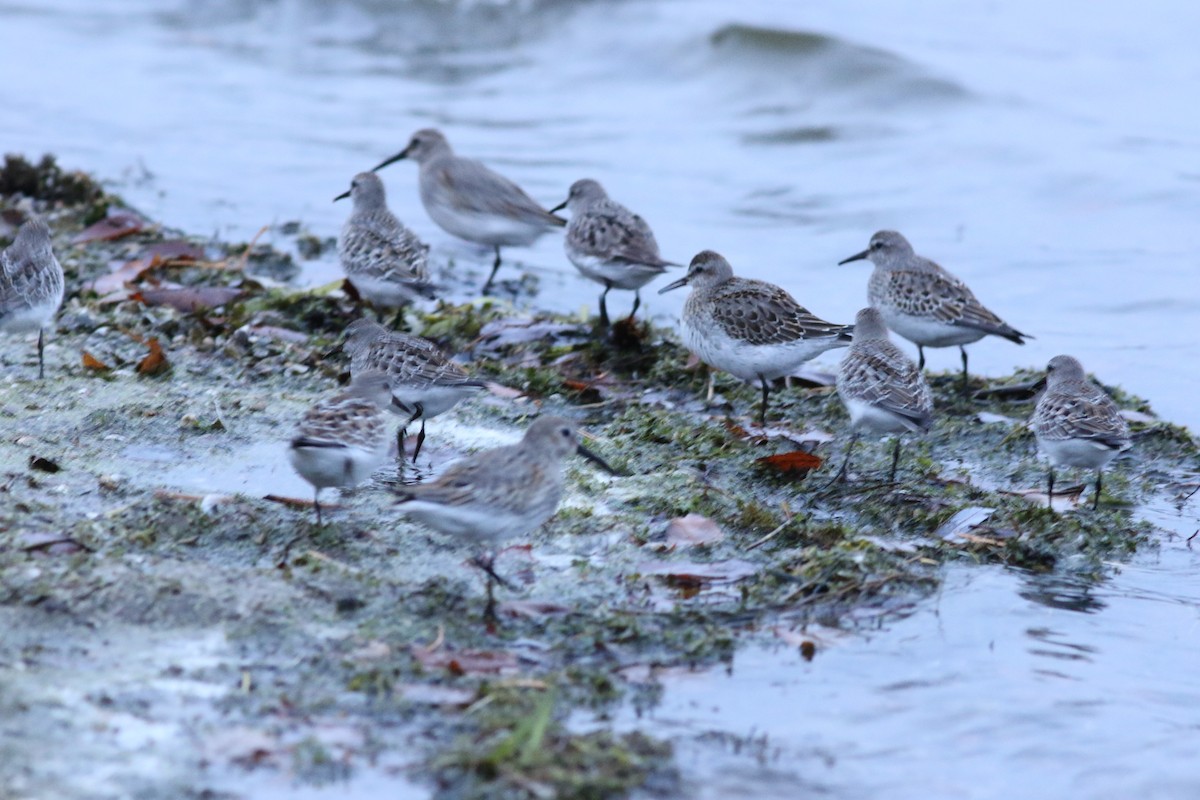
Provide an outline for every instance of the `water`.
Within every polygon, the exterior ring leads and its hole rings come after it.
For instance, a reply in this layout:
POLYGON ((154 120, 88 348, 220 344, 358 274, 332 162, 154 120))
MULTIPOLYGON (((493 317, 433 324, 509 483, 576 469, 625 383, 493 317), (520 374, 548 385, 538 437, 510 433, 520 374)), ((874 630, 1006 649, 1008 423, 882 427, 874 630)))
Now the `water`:
MULTIPOLYGON (((685 262, 701 248, 720 250, 741 273, 780 282, 822 317, 847 322, 865 301, 866 265, 834 266, 883 226, 902 230, 917 248, 967 279, 985 303, 1035 339, 1022 348, 994 339, 971 347, 972 369, 995 375, 1069 351, 1104 379, 1150 398, 1164 418, 1200 425, 1193 337, 1200 326, 1194 234, 1200 203, 1200 115, 1194 109, 1200 5, 1178 2, 1128 6, 1085 2, 917 3, 660 0, 641 2, 265 2, 0 0, 1 144, 6 151, 56 153, 63 163, 110 177, 131 202, 172 227, 247 240, 262 226, 296 219, 316 235, 334 236, 349 209, 330 202, 355 173, 398 151, 416 127, 442 126, 457 149, 509 174, 545 205, 557 204, 577 177, 593 177, 654 225, 665 256, 685 262)), ((949 567, 941 595, 868 637, 840 639, 808 665, 783 646, 742 649, 729 678, 716 673, 673 682, 646 724, 678 739, 681 764, 711 796, 794 796, 798 785, 836 797, 997 796, 1008 786, 1022 796, 1195 797, 1198 789, 1195 665, 1197 556, 1178 539, 1123 566, 1099 586, 1057 585, 999 568, 949 567), (738 754, 707 730, 767 740, 738 754)), ((512 255, 540 276, 543 305, 594 309, 599 288, 577 276, 553 235, 512 255)), ((436 249, 482 275, 490 257, 436 229, 418 203, 415 166, 401 162, 383 171, 393 209, 436 249)), ((643 308, 666 322, 677 317, 684 292, 658 297, 650 286, 643 308)), ((338 274, 331 256, 305 265, 304 282, 321 283, 338 274)), ((1161 521, 1184 537, 1200 525, 1191 506, 1161 521)), ((931 352, 933 368, 957 369, 955 351, 931 352)), ((620 314, 628 295, 615 294, 609 306, 620 314)))

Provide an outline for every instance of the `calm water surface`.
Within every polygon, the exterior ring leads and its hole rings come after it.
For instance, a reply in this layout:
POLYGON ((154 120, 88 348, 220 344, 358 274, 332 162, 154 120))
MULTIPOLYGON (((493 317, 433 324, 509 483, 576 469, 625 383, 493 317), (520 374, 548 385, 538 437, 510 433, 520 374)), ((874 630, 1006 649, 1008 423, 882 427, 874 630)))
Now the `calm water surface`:
MULTIPOLYGON (((993 375, 1070 351, 1104 379, 1150 398, 1163 417, 1200 425, 1195 338, 1200 327, 1195 226, 1200 216, 1199 5, 1184 2, 1129 5, 1085 2, 914 3, 663 0, 652 2, 444 2, 0 0, 0 146, 111 176, 130 202, 174 227, 245 240, 262 226, 296 219, 316 235, 334 236, 348 209, 330 202, 358 171, 399 150, 419 126, 442 126, 457 149, 508 173, 547 206, 561 201, 571 181, 590 175, 651 221, 666 256, 685 262, 701 248, 718 249, 744 274, 777 281, 826 318, 848 321, 865 301, 866 266, 834 266, 883 226, 901 230, 926 254, 963 276, 990 307, 1037 338, 1021 349, 998 339, 971 347, 973 369, 993 375)), ((1191 506, 1158 515, 1180 537, 1120 568, 1103 585, 1075 585, 994 568, 952 567, 941 595, 870 636, 838 639, 807 664, 786 647, 749 647, 738 653, 733 671, 669 680, 663 704, 638 723, 673 737, 702 797, 795 797, 797 784, 834 797, 1200 797, 1197 556, 1181 539, 1200 525, 1191 506), (729 736, 761 742, 736 752, 729 736)), ((579 278, 552 236, 513 256, 542 280, 541 304, 567 310, 594 306, 598 287, 579 278)), ((485 269, 486 256, 435 228, 418 204, 413 164, 399 163, 384 172, 394 210, 463 271, 485 269)), ((651 286, 645 306, 665 322, 677 317, 683 293, 656 297, 651 286)), ((328 258, 304 264, 303 281, 319 284, 338 275, 328 258)), ((933 368, 957 368, 954 350, 934 351, 933 368)))

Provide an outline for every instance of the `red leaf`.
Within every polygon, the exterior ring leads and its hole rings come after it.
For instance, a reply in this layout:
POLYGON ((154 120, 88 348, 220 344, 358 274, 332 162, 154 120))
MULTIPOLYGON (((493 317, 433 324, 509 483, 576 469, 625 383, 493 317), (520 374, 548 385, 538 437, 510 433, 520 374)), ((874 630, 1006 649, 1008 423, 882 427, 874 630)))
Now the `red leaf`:
POLYGON ((755 459, 756 463, 765 468, 773 470, 785 475, 805 475, 810 471, 817 469, 823 464, 823 460, 819 457, 805 451, 793 451, 755 459))

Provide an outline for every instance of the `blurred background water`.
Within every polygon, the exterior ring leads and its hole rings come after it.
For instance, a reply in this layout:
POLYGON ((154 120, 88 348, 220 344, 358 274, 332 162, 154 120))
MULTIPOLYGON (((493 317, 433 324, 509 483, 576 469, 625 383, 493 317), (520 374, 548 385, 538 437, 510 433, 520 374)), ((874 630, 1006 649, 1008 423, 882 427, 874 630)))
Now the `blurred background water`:
MULTIPOLYGON (((264 225, 296 220, 318 236, 335 236, 349 208, 330 203, 355 173, 398 151, 417 127, 441 126, 456 149, 510 175, 546 206, 560 202, 574 179, 591 176, 652 223, 666 256, 685 263, 700 249, 718 249, 742 274, 781 283, 820 316, 847 322, 864 302, 868 266, 835 264, 862 249, 876 228, 900 229, 917 249, 963 277, 989 307, 1035 339, 1022 348, 992 339, 971 347, 972 370, 999 375, 1068 351, 1103 379, 1147 397, 1171 421, 1200 425, 1195 340, 1200 324, 1195 233, 1200 214, 1199 5, 1193 3, 933 2, 706 0, 463 2, 356 0, 0 0, 0 148, 33 156, 47 152, 107 179, 136 206, 173 227, 244 241, 264 225)), ((814 776, 809 788, 835 796, 998 796, 1009 785, 1021 796, 1200 797, 1198 697, 1193 687, 1198 617, 1194 578, 1200 561, 1189 548, 1168 542, 1092 590, 1096 604, 1055 603, 1027 577, 1003 570, 952 570, 940 599, 874 637, 838 647, 809 665, 769 648, 744 651, 732 677, 670 687, 652 722, 661 731, 767 733, 782 755, 715 775, 706 796, 772 796, 772 776, 784 775, 778 796, 793 796, 797 775, 814 776), (781 721, 778 701, 797 704, 781 721), (1021 770, 1017 784, 998 773, 1021 770)), ((542 307, 594 310, 598 287, 575 274, 554 235, 509 257, 539 275, 542 307)), ((402 162, 383 171, 392 209, 443 255, 483 275, 489 257, 434 227, 418 203, 415 166, 402 162)), ((664 322, 676 319, 684 292, 658 297, 650 285, 644 308, 664 322)), ((306 264, 302 281, 321 284, 339 273, 333 255, 306 264)), ((1188 509, 1162 512, 1168 526, 1185 536, 1200 525, 1188 509)), ((725 763, 681 740, 680 757, 692 767, 725 763)), ((933 369, 957 369, 956 351, 932 351, 933 369)))

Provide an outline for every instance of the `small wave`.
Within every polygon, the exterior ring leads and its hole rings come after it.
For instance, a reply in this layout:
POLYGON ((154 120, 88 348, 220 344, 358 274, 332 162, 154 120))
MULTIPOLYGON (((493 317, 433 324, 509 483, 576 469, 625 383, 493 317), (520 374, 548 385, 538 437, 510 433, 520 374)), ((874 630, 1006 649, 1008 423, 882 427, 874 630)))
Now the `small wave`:
POLYGON ((720 62, 764 71, 782 83, 795 85, 818 94, 822 92, 858 95, 864 101, 889 105, 909 102, 928 103, 960 100, 970 95, 966 89, 953 81, 931 74, 926 68, 888 51, 847 42, 827 35, 733 23, 723 26, 710 35, 710 43, 720 62))

